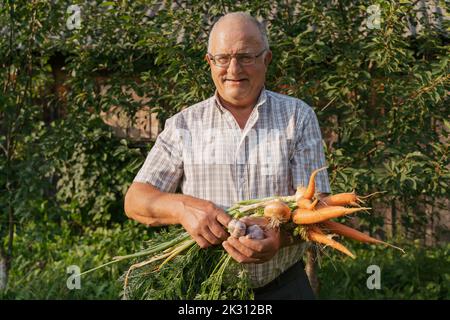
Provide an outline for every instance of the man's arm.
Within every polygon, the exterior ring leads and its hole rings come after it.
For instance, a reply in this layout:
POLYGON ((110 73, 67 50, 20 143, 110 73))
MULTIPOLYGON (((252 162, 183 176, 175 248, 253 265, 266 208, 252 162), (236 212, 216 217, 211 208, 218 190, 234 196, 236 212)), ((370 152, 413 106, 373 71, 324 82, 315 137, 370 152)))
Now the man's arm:
POLYGON ((178 208, 180 199, 177 194, 163 193, 150 184, 135 182, 129 187, 125 197, 124 207, 126 215, 130 218, 148 226, 156 226, 174 224, 179 224, 178 208), (171 207, 163 204, 168 202, 172 202, 171 207))
POLYGON ((181 224, 199 245, 200 247, 205 248, 211 245, 218 244, 227 238, 228 234, 224 229, 228 224, 231 219, 231 217, 211 202, 186 195, 163 192, 150 184, 135 182, 129 188, 125 197, 124 209, 127 216, 132 219, 149 226, 154 226, 176 224, 181 224))

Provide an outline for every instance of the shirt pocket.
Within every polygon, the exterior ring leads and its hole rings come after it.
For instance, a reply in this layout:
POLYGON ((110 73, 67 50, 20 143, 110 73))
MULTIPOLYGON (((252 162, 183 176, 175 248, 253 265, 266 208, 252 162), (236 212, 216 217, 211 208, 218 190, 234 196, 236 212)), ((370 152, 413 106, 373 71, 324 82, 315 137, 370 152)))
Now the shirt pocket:
POLYGON ((258 150, 260 176, 262 184, 269 190, 266 191, 272 195, 285 195, 288 190, 289 180, 289 144, 285 135, 279 134, 269 135, 266 139, 261 141, 258 150))

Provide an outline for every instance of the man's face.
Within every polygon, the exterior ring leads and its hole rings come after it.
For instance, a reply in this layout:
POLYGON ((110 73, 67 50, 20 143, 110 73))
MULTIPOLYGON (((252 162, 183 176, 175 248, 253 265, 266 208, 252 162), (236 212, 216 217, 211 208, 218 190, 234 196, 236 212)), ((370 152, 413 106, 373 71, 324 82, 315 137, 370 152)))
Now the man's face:
MULTIPOLYGON (((270 62, 272 56, 270 50, 266 50, 263 54, 258 57, 253 65, 247 65, 243 66, 238 63, 237 59, 232 58, 228 67, 220 67, 215 65, 207 54, 207 59, 211 69, 212 78, 220 96, 224 102, 232 105, 236 107, 245 107, 255 103, 264 84, 267 67, 270 62)), ((213 33, 210 44, 210 55, 225 54, 240 54, 245 53, 256 55, 266 49, 256 26, 248 22, 227 20, 221 23, 213 33)))

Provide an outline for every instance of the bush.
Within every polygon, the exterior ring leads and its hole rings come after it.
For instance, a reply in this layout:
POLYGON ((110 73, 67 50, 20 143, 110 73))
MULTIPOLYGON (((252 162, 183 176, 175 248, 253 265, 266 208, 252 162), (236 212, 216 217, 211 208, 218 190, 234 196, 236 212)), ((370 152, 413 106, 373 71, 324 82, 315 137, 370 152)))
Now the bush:
POLYGON ((18 253, 15 259, 10 275, 10 284, 7 291, 0 297, 4 299, 119 299, 123 284, 118 280, 120 276, 129 266, 126 261, 101 269, 81 277, 81 289, 69 290, 66 283, 71 273, 67 273, 67 268, 72 265, 78 266, 82 272, 109 261, 116 255, 121 255, 140 250, 151 235, 153 230, 129 221, 122 224, 115 224, 108 228, 85 229, 82 235, 74 234, 68 224, 64 223, 60 226, 50 222, 45 228, 39 224, 31 223, 24 228, 21 236, 17 237, 15 247, 18 253))

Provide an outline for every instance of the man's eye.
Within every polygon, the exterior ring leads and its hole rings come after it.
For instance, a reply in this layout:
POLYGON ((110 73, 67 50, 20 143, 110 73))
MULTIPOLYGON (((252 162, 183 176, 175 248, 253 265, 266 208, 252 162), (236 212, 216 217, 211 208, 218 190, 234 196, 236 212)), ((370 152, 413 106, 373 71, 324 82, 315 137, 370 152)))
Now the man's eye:
POLYGON ((217 56, 216 58, 216 62, 223 64, 228 63, 229 61, 229 57, 227 56, 217 56))
POLYGON ((252 62, 253 58, 252 56, 246 55, 242 55, 244 56, 239 56, 239 61, 243 63, 248 63, 252 62))

